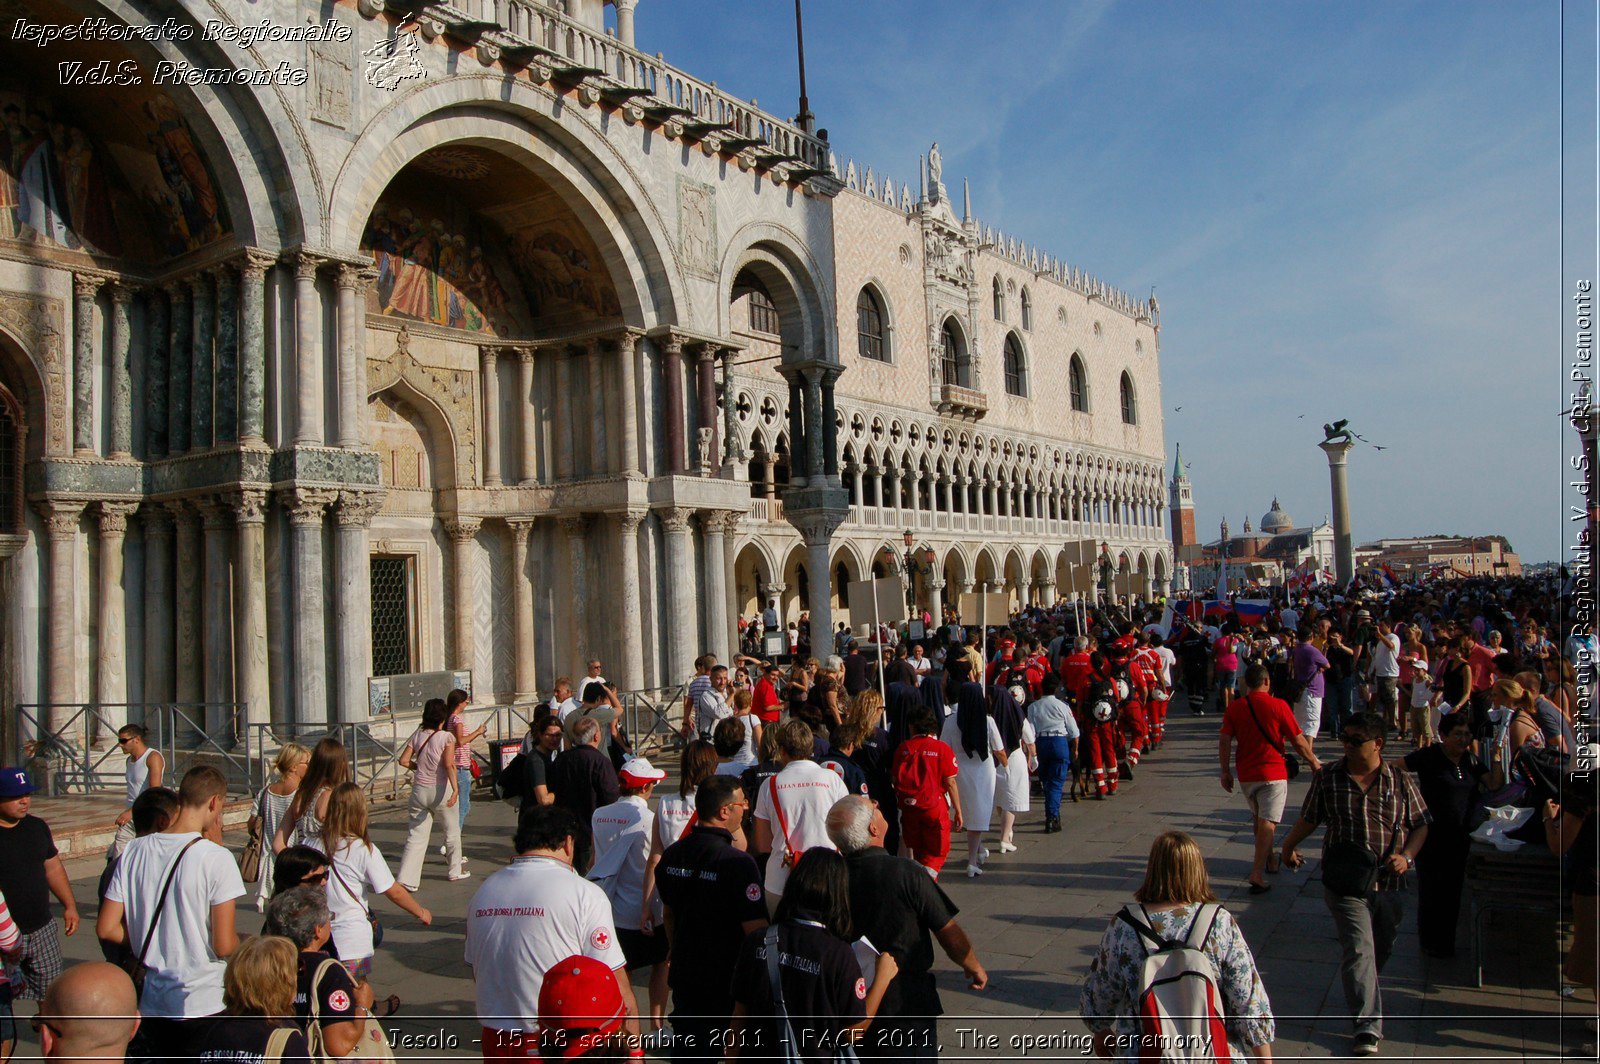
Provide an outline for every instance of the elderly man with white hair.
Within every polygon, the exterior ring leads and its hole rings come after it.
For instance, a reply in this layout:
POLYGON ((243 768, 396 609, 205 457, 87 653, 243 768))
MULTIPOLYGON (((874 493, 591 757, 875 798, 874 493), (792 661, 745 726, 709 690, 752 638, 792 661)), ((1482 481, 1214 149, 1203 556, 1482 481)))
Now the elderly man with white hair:
POLYGON ((974 990, 984 990, 989 978, 964 930, 955 919, 958 909, 919 863, 889 854, 883 847, 888 824, 875 802, 865 796, 849 796, 833 804, 826 820, 828 836, 845 857, 850 877, 849 893, 852 921, 856 933, 895 958, 900 968, 857 1052, 863 1058, 938 1059, 937 1018, 942 1010, 933 973, 933 937, 962 970, 974 990))

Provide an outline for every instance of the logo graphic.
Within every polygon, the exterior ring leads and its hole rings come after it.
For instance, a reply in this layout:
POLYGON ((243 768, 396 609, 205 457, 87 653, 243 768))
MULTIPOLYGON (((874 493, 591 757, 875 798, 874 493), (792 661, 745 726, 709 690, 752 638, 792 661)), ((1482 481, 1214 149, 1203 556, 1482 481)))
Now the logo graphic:
POLYGON ((598 950, 603 950, 608 949, 612 941, 610 932, 602 927, 593 930, 589 936, 591 944, 598 950))
POLYGON ((328 1001, 328 1007, 331 1012, 340 1013, 349 1011, 351 1004, 351 1000, 347 992, 341 989, 330 994, 328 1001))
POLYGON ((752 883, 747 886, 745 892, 746 896, 749 901, 754 902, 761 900, 762 890, 760 884, 752 883))
POLYGON ((855 996, 860 1000, 865 1000, 867 988, 864 978, 858 977, 855 984, 855 996))
POLYGON ((399 28, 393 38, 383 40, 361 53, 366 60, 365 77, 368 83, 375 87, 392 91, 405 81, 427 77, 419 56, 421 44, 417 26, 399 28))

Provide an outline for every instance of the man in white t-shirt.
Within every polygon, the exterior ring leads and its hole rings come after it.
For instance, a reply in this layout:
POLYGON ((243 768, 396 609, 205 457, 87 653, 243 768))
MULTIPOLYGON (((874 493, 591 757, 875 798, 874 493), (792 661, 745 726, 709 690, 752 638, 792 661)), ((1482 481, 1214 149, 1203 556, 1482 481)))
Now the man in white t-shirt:
POLYGON ((805 850, 819 846, 836 849, 826 833, 826 817, 833 804, 850 793, 841 776, 809 759, 814 751, 812 730, 802 720, 790 719, 777 726, 779 773, 760 785, 754 815, 756 853, 771 853, 766 866, 765 883, 769 911, 775 912, 778 899, 787 881, 791 853, 796 860, 805 850))
POLYGON ((467 907, 465 959, 473 974, 485 1056, 504 1056, 528 1039, 537 1026, 539 994, 545 973, 558 962, 576 954, 594 959, 612 968, 629 1015, 624 1026, 630 1036, 638 1035, 633 994, 625 972, 625 958, 615 930, 611 904, 600 887, 576 875, 572 865, 577 827, 573 814, 558 806, 535 805, 525 809, 520 818, 513 844, 519 856, 510 866, 491 874, 467 907))
POLYGON ((719 721, 734 714, 728 703, 728 670, 726 665, 716 664, 709 671, 709 682, 697 692, 694 703, 695 727, 699 737, 709 741, 719 721))
POLYGON ((556 679, 552 697, 547 704, 556 716, 564 721, 568 714, 579 707, 581 703, 573 694, 572 684, 569 677, 563 676, 556 679))
POLYGON ((919 686, 925 680, 931 671, 931 662, 924 654, 922 644, 914 644, 908 661, 914 673, 916 682, 919 686))
POLYGON ((144 957, 147 973, 139 1008, 143 1020, 128 1051, 129 1059, 178 1060, 188 1052, 186 1023, 222 1012, 225 960, 239 944, 235 923, 235 900, 246 892, 233 853, 203 836, 220 830, 227 789, 226 777, 213 766, 199 766, 186 773, 179 787, 179 812, 167 831, 134 839, 125 849, 112 876, 97 921, 97 935, 103 942, 123 946, 137 956, 149 937, 149 948, 144 957), (173 880, 164 906, 156 910, 169 873, 173 880))
POLYGON ((1372 651, 1372 672, 1374 680, 1374 696, 1375 708, 1383 714, 1391 729, 1400 730, 1403 724, 1399 717, 1398 702, 1400 639, 1393 631, 1391 622, 1386 618, 1378 621, 1377 634, 1372 651))

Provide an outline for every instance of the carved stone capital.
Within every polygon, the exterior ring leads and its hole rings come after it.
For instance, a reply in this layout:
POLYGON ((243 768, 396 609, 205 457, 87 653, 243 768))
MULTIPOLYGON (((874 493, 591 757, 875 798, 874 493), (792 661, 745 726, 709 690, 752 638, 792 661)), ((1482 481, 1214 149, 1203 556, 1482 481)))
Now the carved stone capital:
POLYGON ((113 281, 109 285, 111 297, 114 303, 124 306, 130 305, 137 292, 137 287, 122 281, 113 281))
POLYGON ((37 508, 45 522, 48 536, 52 539, 61 540, 68 539, 76 535, 79 529, 79 522, 85 507, 82 502, 62 500, 45 500, 37 503, 37 508))
POLYGON ((323 262, 322 258, 306 253, 301 253, 294 258, 295 277, 299 280, 310 279, 314 281, 323 262))
POLYGON ((209 294, 213 285, 213 279, 210 270, 202 270, 185 279, 192 294, 198 296, 203 293, 209 294))
POLYGON ((127 529, 128 518, 138 507, 138 503, 101 500, 96 506, 100 535, 124 536, 127 529))
POLYGON ((926 584, 927 588, 933 591, 942 591, 947 585, 946 581, 939 579, 931 579, 926 584))
POLYGON ((480 358, 486 372, 491 371, 496 365, 499 355, 501 349, 495 346, 486 345, 480 347, 480 358))
POLYGON ((230 526, 230 512, 225 500, 219 497, 206 497, 196 500, 196 505, 201 515, 203 527, 207 532, 224 530, 230 526))
POLYGON ((620 529, 622 534, 630 536, 635 535, 647 515, 647 510, 630 509, 621 512, 617 515, 620 529))
POLYGON ((681 356, 684 344, 682 337, 669 333, 656 340, 663 354, 671 356, 681 356))
POLYGON ((382 492, 340 491, 338 499, 338 505, 335 511, 336 521, 340 526, 366 528, 370 526, 372 518, 382 506, 386 493, 382 492))
POLYGON ((580 536, 584 533, 588 519, 585 513, 566 512, 558 515, 557 520, 558 526, 569 536, 580 536))
POLYGON ((847 511, 822 510, 798 512, 786 510, 785 516, 800 534, 808 547, 818 542, 827 543, 842 524, 847 511))
POLYGON ((288 512, 291 525, 298 526, 320 526, 326 509, 333 502, 336 495, 334 491, 322 489, 294 489, 280 495, 280 502, 288 512))
POLYGON ((103 277, 87 274, 74 274, 73 279, 74 296, 80 299, 94 299, 105 281, 103 277))
POLYGON ((242 257, 240 268, 247 280, 259 281, 277 262, 277 257, 258 249, 246 249, 242 257))
POLYGON ((377 279, 377 272, 370 267, 346 263, 340 263, 337 268, 337 278, 336 283, 338 288, 354 290, 359 292, 377 279))
POLYGON ((520 550, 525 547, 535 523, 533 519, 508 519, 507 524, 513 536, 516 545, 520 550))
POLYGON ((482 522, 481 518, 459 516, 444 519, 444 526, 447 534, 456 545, 461 545, 471 541, 481 528, 482 522))
POLYGON ((147 503, 138 511, 146 540, 164 540, 170 538, 173 528, 172 513, 159 503, 147 503))
POLYGON ((260 489, 240 489, 226 496, 227 502, 234 510, 236 521, 239 525, 250 524, 264 524, 267 499, 267 491, 260 489))
POLYGON ((668 534, 682 534, 687 532, 690 526, 690 521, 694 511, 686 508, 668 508, 657 511, 664 531, 668 534))
POLYGON ((536 355, 536 349, 531 347, 520 347, 515 349, 515 354, 518 361, 524 365, 533 363, 536 355))

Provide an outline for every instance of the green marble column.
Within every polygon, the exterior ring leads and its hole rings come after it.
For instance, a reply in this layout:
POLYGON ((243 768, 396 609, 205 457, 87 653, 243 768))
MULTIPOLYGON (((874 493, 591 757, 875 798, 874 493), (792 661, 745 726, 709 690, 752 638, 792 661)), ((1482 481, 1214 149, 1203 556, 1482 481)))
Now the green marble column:
POLYGON ((248 444, 264 442, 264 391, 266 360, 264 317, 265 276, 276 260, 264 252, 247 250, 241 272, 240 309, 240 378, 238 428, 241 439, 248 444))
POLYGON ((214 350, 216 320, 213 282, 209 272, 204 272, 191 279, 192 299, 191 372, 192 376, 191 417, 192 432, 191 445, 194 450, 208 450, 213 442, 214 416, 214 383, 215 377, 214 350))
POLYGON ((168 353, 170 320, 168 299, 161 290, 149 290, 146 296, 146 358, 145 369, 146 439, 145 443, 147 458, 163 458, 168 452, 168 353))
POLYGON ((216 383, 215 432, 218 443, 231 443, 238 439, 239 352, 238 275, 234 266, 225 264, 216 270, 216 383))
POLYGON ((126 460, 131 458, 133 401, 130 369, 131 349, 131 333, 130 310, 133 292, 126 284, 118 283, 112 286, 111 354, 109 370, 110 430, 109 457, 113 460, 126 460))
POLYGON ((166 286, 170 302, 168 417, 168 453, 174 455, 185 453, 190 448, 190 402, 191 380, 190 366, 191 304, 188 282, 180 281, 166 286))
POLYGON ((79 455, 92 455, 96 452, 94 436, 94 377, 97 348, 95 322, 95 307, 98 290, 103 282, 101 278, 80 274, 74 276, 73 432, 74 452, 79 455))

